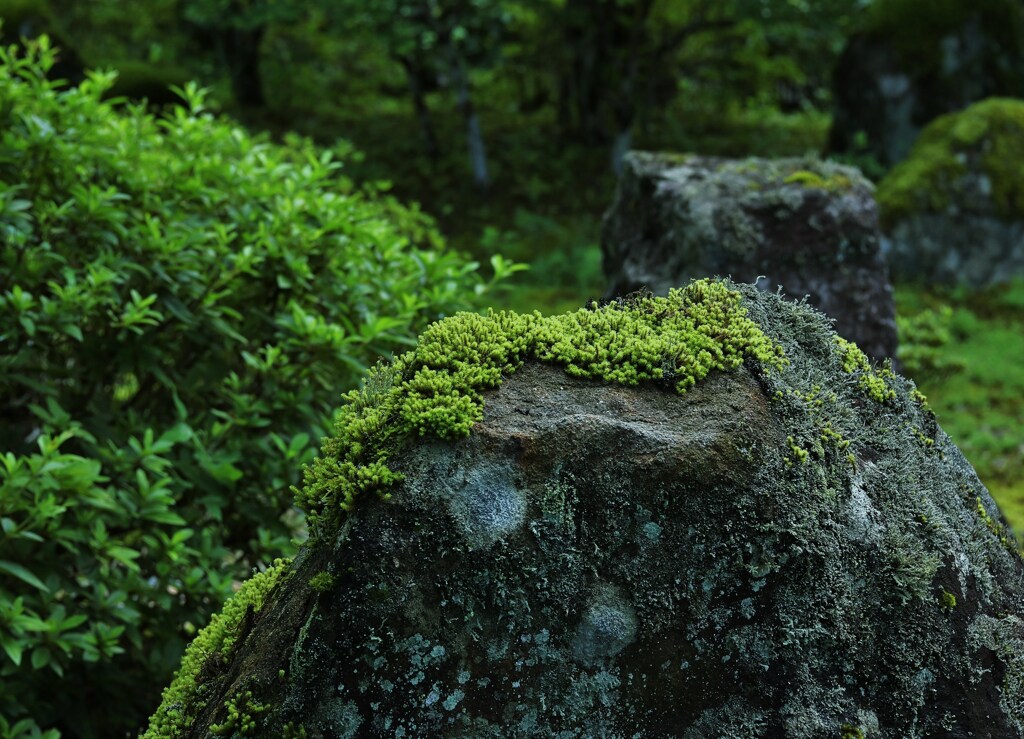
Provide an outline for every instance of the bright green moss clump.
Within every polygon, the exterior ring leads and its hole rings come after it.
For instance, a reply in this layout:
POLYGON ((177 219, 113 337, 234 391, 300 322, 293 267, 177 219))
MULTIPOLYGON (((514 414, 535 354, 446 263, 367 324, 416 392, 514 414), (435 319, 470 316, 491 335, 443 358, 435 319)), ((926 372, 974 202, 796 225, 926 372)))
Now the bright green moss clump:
MULTIPOLYGON (((226 663, 238 634, 240 625, 250 606, 255 613, 261 610, 267 597, 288 569, 287 560, 277 560, 272 567, 244 582, 239 590, 210 621, 187 648, 181 666, 170 686, 164 690, 161 704, 150 720, 149 726, 142 739, 170 738, 179 736, 205 704, 201 697, 201 687, 197 678, 209 659, 220 659, 226 663)), ((237 718, 241 725, 248 725, 244 709, 237 718)), ((247 715, 251 718, 254 711, 250 710, 247 715)))
POLYGON ((884 224, 891 224, 909 214, 917 212, 941 212, 960 199, 957 195, 958 180, 971 171, 979 171, 990 179, 991 200, 997 214, 1007 218, 1024 218, 1024 118, 1024 100, 993 98, 976 104, 965 110, 939 117, 923 131, 906 160, 893 169, 879 185, 877 195, 884 224))
POLYGON ((857 375, 858 385, 864 393, 877 402, 882 403, 896 400, 896 391, 887 384, 886 379, 893 377, 892 370, 884 368, 876 372, 872 367, 866 355, 856 344, 836 336, 833 341, 838 350, 842 369, 847 373, 857 375))
POLYGON ((468 435, 473 424, 483 418, 483 391, 496 387, 528 358, 562 365, 569 375, 631 385, 653 380, 669 381, 682 394, 713 371, 737 369, 748 357, 778 369, 786 363, 782 352, 747 315, 740 294, 721 282, 702 280, 662 297, 640 297, 550 317, 502 312, 482 315, 463 313, 432 325, 421 335, 417 348, 397 358, 392 365, 375 368, 361 390, 350 392, 336 422, 336 436, 325 441, 321 456, 306 470, 303 488, 296 490, 297 500, 314 525, 337 520, 350 509, 358 495, 373 491, 385 497, 402 476, 388 468, 386 460, 398 441, 410 435, 431 435, 445 440, 468 435))

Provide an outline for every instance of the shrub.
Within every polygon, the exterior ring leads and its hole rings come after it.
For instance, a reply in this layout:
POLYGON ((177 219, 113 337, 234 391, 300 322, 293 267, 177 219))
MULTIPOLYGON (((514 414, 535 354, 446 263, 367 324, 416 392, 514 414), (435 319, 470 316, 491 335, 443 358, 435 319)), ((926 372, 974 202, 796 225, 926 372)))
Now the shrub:
POLYGON ((31 736, 41 726, 76 736, 115 736, 138 726, 153 708, 194 627, 204 624, 243 575, 289 550, 300 516, 290 508, 289 488, 330 423, 336 401, 376 359, 407 343, 429 322, 466 305, 510 268, 498 258, 492 283, 482 281, 476 264, 446 250, 430 218, 387 197, 355 189, 333 154, 296 138, 278 146, 203 112, 203 93, 191 85, 181 92, 187 103, 160 120, 136 105, 116 111, 101 99, 115 75, 92 72, 80 86, 57 88, 45 78, 55 55, 43 38, 26 44, 26 51, 0 50, 0 412, 5 422, 0 428, 0 736, 31 736))

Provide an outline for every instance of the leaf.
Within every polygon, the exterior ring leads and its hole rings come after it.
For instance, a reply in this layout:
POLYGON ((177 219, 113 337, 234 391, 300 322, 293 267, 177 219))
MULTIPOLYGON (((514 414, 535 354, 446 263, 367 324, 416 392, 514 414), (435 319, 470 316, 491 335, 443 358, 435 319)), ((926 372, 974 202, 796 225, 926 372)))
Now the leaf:
POLYGON ((42 591, 49 593, 49 589, 37 576, 21 565, 5 560, 0 560, 0 571, 5 572, 42 591))
POLYGON ((24 649, 24 644, 18 640, 5 635, 0 635, 0 642, 5 652, 11 660, 16 666, 20 666, 24 649))
POLYGON ((162 510, 164 511, 155 511, 151 513, 146 513, 144 517, 147 520, 159 523, 177 526, 185 525, 186 521, 179 515, 170 511, 162 510))

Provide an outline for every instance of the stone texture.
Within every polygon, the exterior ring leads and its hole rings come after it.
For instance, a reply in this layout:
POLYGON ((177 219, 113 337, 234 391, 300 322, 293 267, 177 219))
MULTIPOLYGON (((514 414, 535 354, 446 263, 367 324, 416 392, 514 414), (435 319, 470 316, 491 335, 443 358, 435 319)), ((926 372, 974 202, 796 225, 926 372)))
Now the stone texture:
POLYGON ((1017 0, 988 0, 980 3, 910 0, 877 0, 867 12, 863 29, 850 37, 835 69, 833 122, 829 143, 829 152, 872 156, 886 168, 906 158, 918 134, 932 119, 993 95, 1024 96, 1024 5, 1017 0))
POLYGON ((923 213, 910 215, 896 222, 882 240, 883 251, 890 263, 894 274, 909 281, 967 285, 973 287, 982 287, 1007 281, 1024 273, 1024 220, 1008 220, 991 215, 985 216, 955 211, 943 214, 923 213))
POLYGON ((778 286, 793 299, 804 298, 837 321, 837 331, 877 359, 895 356, 897 344, 893 297, 887 266, 880 252, 877 214, 871 184, 853 168, 807 159, 757 159, 735 160, 679 155, 633 152, 627 155, 615 199, 605 218, 602 241, 605 274, 609 280, 609 297, 645 288, 659 295, 692 279, 716 275, 758 284, 762 289, 774 291, 778 286))
POLYGON ((768 371, 750 363, 730 373, 714 373, 682 396, 658 382, 632 387, 571 378, 558 367, 530 361, 486 396, 485 416, 462 441, 413 441, 395 452, 393 463, 407 478, 390 500, 363 498, 337 531, 304 549, 262 609, 244 622, 230 655, 214 654, 200 678, 203 702, 189 736, 208 736, 231 698, 250 690, 262 709, 252 736, 357 737, 833 737, 858 729, 873 739, 920 737, 1016 737, 1024 727, 1024 568, 990 496, 905 379, 874 370, 896 397, 879 403, 866 395, 859 374, 843 369, 845 351, 819 312, 747 286, 742 291, 751 317, 787 351, 788 368, 768 371), (308 582, 322 571, 334 575, 332 586, 317 591, 308 582))

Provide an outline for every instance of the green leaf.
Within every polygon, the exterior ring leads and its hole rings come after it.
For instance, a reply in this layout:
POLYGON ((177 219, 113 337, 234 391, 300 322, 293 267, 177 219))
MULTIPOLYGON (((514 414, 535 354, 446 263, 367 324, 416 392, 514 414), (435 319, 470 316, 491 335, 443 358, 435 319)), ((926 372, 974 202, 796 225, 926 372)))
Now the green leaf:
POLYGON ((25 645, 20 641, 9 636, 0 634, 0 645, 11 660, 16 666, 20 666, 25 645))
POLYGON ((19 564, 5 560, 0 560, 0 571, 5 572, 44 592, 50 592, 49 588, 35 575, 23 566, 19 564))

